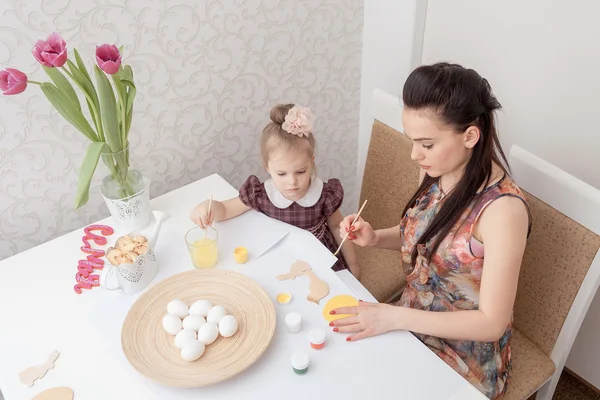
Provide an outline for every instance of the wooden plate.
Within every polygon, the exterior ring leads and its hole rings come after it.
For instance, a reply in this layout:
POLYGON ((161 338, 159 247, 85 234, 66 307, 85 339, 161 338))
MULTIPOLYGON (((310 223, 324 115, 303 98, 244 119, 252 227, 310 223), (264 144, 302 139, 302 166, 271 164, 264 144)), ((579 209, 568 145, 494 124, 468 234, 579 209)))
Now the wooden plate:
POLYGON ((239 374, 259 359, 270 343, 274 333, 276 324, 276 315, 273 303, 267 293, 254 281, 238 273, 222 270, 192 270, 172 276, 160 282, 146 292, 135 302, 125 318, 122 329, 122 347, 125 355, 134 368, 151 379, 169 386, 180 387, 200 387, 223 381, 239 374), (198 360, 191 362, 183 360, 178 349, 174 345, 174 337, 166 333, 162 327, 162 319, 166 313, 167 303, 174 299, 180 299, 190 306, 195 300, 208 299, 215 305, 221 305, 238 320, 238 330, 232 337, 226 338, 219 336, 217 340, 206 348, 205 352, 198 360))

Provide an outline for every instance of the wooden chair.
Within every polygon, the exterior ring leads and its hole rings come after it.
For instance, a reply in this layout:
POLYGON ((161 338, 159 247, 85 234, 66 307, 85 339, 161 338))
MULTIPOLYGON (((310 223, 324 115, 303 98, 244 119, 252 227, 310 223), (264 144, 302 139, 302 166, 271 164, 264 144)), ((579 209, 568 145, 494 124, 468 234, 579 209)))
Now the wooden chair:
POLYGON ((592 187, 519 147, 513 146, 510 153, 510 162, 516 182, 525 193, 533 218, 533 225, 523 260, 514 310, 514 333, 511 340, 513 368, 507 392, 503 400, 528 399, 537 391, 536 400, 551 400, 570 350, 600 282, 600 213, 600 191, 592 187))
MULTIPOLYGON (((412 142, 403 134, 379 121, 375 120, 373 125, 361 189, 360 205, 368 198, 368 203, 361 215, 365 220, 371 223, 374 229, 388 228, 395 221, 400 222, 402 210, 418 186, 419 167, 410 157, 412 142)), ((399 295, 403 289, 406 282, 405 275, 402 269, 400 252, 377 249, 357 247, 357 256, 361 271, 361 282, 378 301, 387 302, 399 295)))

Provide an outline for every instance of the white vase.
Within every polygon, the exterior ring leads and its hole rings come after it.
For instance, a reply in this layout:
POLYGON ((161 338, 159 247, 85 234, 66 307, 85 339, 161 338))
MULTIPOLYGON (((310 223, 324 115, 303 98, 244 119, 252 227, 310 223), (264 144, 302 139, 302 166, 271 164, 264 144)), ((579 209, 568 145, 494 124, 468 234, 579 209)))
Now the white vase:
POLYGON ((128 232, 133 231, 140 231, 147 227, 150 221, 149 187, 150 183, 149 179, 143 176, 140 171, 130 168, 130 162, 129 147, 127 146, 124 150, 113 153, 102 153, 102 160, 108 169, 108 173, 102 181, 101 192, 107 206, 115 223, 115 228, 128 232))
POLYGON ((115 199, 106 196, 103 189, 102 195, 116 226, 116 228, 127 232, 134 231, 140 231, 146 228, 150 221, 151 212, 149 198, 149 179, 142 177, 143 182, 142 184, 143 188, 138 192, 133 195, 128 197, 115 199))

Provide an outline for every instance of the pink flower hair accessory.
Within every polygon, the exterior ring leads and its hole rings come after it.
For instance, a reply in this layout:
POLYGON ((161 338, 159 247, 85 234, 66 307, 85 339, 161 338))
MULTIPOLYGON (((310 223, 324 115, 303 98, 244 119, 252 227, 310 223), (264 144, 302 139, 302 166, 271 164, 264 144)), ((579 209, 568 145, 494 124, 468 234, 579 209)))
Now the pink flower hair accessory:
POLYGON ((313 131, 314 117, 310 108, 305 107, 298 105, 294 105, 288 112, 282 125, 282 128, 288 133, 302 137, 308 137, 313 131))

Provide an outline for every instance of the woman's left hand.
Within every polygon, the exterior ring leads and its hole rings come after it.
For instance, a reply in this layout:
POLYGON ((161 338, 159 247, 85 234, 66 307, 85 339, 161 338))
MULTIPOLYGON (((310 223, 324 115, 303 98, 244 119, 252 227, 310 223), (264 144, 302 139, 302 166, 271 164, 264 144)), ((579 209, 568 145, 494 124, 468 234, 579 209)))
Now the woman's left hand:
POLYGON ((348 341, 354 341, 385 333, 395 329, 396 324, 396 320, 401 307, 378 303, 369 303, 360 301, 358 306, 337 308, 331 311, 332 314, 355 314, 348 317, 332 321, 329 326, 334 327, 334 332, 345 333, 355 333, 345 339, 348 341))

